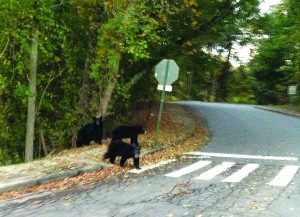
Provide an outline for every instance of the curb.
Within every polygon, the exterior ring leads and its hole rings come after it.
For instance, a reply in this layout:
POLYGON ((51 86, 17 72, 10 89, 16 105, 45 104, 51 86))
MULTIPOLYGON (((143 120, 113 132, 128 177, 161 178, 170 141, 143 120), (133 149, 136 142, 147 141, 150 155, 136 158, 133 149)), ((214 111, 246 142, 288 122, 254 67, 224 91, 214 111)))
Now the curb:
MULTIPOLYGON (((3 193, 14 190, 20 190, 24 188, 31 187, 42 184, 44 184, 56 181, 62 180, 66 178, 71 178, 86 173, 90 173, 98 171, 105 168, 113 167, 114 165, 102 163, 98 163, 93 166, 86 166, 81 168, 75 169, 71 169, 54 173, 49 175, 42 176, 37 178, 30 178, 23 180, 21 180, 0 185, 0 194, 3 193)), ((155 149, 151 150, 150 150, 144 153, 143 156, 149 155, 162 150, 165 148, 163 147, 155 149)))
POLYGON ((62 171, 46 176, 30 179, 17 181, 6 184, 0 186, 0 193, 2 193, 13 190, 19 190, 26 187, 32 187, 37 185, 49 183, 55 181, 62 180, 62 179, 74 177, 84 173, 88 173, 97 171, 102 169, 105 168, 111 167, 110 165, 102 164, 97 164, 93 166, 88 166, 81 168, 62 171))
MULTIPOLYGON (((114 165, 102 163, 99 163, 92 166, 86 166, 81 168, 75 169, 71 169, 54 173, 49 175, 42 176, 37 178, 30 178, 23 180, 21 180, 0 185, 0 194, 3 193, 14 190, 20 190, 27 187, 32 187, 37 185, 44 184, 56 181, 65 179, 66 178, 71 178, 86 173, 90 173, 98 171, 105 168, 113 167, 114 165)), ((162 150, 166 147, 162 147, 156 149, 150 150, 144 153, 143 156, 149 155, 162 150)))
MULTIPOLYGON (((12 182, 6 184, 0 185, 0 194, 6 192, 14 190, 20 190, 27 187, 32 187, 37 185, 44 184, 60 180, 62 180, 66 178, 70 178, 75 177, 82 174, 87 173, 95 172, 105 168, 113 167, 114 165, 102 163, 99 163, 92 166, 86 166, 81 168, 75 169, 71 169, 54 173, 52 174, 36 178, 29 179, 12 182)), ((159 148, 153 149, 148 151, 144 153, 143 154, 142 156, 150 155, 156 152, 158 152, 166 148, 167 147, 161 147, 159 148)), ((183 141, 177 141, 176 144, 181 142, 183 141)), ((182 140, 185 140, 189 137, 187 137, 182 140)), ((191 135, 193 134, 192 132, 191 135)))
POLYGON ((276 113, 280 113, 281 114, 290 116, 300 118, 300 114, 298 114, 296 113, 283 110, 275 109, 269 107, 261 106, 253 106, 256 108, 272 112, 276 113))

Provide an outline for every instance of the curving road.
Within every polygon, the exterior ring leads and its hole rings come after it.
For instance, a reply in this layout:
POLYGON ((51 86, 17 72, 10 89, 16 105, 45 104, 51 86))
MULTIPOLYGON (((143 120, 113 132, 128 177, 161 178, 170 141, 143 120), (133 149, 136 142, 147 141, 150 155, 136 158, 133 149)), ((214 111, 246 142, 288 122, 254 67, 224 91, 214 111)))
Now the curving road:
POLYGON ((197 152, 190 153, 186 156, 164 165, 138 174, 130 173, 112 179, 79 189, 74 189, 54 194, 50 192, 44 192, 9 201, 0 202, 0 216, 30 216, 57 217, 61 216, 112 217, 136 216, 143 217, 180 217, 184 216, 211 217, 227 216, 242 217, 299 217, 300 209, 299 205, 300 197, 300 173, 299 169, 300 147, 300 119, 258 109, 252 106, 194 102, 181 102, 194 110, 205 122, 211 133, 211 140, 206 146, 197 152))
POLYGON ((260 155, 283 155, 292 156, 300 158, 300 127, 299 118, 292 117, 255 108, 254 106, 216 103, 187 102, 183 104, 190 106, 199 116, 203 118, 212 134, 212 137, 209 143, 202 151, 222 152, 260 155))

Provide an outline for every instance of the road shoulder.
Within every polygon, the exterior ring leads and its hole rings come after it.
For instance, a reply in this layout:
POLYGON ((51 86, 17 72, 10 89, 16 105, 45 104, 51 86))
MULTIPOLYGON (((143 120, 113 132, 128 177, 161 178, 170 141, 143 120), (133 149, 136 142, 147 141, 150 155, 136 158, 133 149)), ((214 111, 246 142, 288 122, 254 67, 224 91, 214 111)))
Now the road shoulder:
POLYGON ((300 118, 300 112, 294 111, 293 109, 289 109, 288 107, 283 108, 285 107, 266 106, 260 106, 256 105, 258 106, 253 106, 256 108, 268 111, 282 114, 291 116, 300 118))

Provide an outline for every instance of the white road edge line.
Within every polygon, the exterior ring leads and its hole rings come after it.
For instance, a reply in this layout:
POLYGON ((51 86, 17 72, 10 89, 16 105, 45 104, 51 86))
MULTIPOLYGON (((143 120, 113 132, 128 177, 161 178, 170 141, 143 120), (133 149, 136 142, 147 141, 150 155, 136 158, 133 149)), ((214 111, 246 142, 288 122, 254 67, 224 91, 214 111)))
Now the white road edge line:
POLYGON ((210 180, 214 178, 216 176, 227 170, 232 167, 232 166, 236 164, 233 162, 222 162, 222 163, 203 173, 199 176, 198 176, 193 179, 202 180, 210 180))
POLYGON ((159 167, 173 162, 177 160, 175 159, 171 159, 163 161, 162 161, 156 164, 152 164, 144 166, 140 169, 133 169, 128 172, 133 173, 138 174, 143 172, 147 170, 153 169, 159 167))
POLYGON ((246 177, 257 168, 259 167, 259 164, 247 164, 239 170, 228 177, 222 180, 222 182, 239 182, 246 177))
POLYGON ((281 169, 281 170, 277 175, 268 185, 274 186, 283 187, 287 186, 294 176, 298 170, 299 168, 299 166, 293 165, 286 165, 285 167, 281 169))
POLYGON ((233 158, 253 159, 262 160, 272 160, 289 161, 298 161, 298 158, 296 157, 288 157, 274 156, 270 156, 252 155, 235 154, 219 153, 218 153, 200 152, 189 152, 185 154, 190 155, 203 156, 216 157, 233 158))
POLYGON ((177 170, 174 171, 165 175, 165 176, 170 177, 180 177, 187 174, 195 171, 210 164, 211 163, 213 162, 210 161, 199 161, 195 163, 181 169, 177 170))

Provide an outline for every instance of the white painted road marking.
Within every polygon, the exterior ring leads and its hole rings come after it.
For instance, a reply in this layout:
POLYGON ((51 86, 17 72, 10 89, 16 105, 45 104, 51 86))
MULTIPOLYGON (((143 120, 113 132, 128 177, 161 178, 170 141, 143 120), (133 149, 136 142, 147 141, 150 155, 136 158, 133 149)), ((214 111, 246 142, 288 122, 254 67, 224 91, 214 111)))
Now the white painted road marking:
POLYGON ((170 159, 168 160, 162 161, 156 164, 152 164, 144 166, 140 169, 133 169, 128 172, 133 173, 134 173, 138 174, 144 172, 144 171, 156 168, 170 163, 176 161, 175 159, 170 159))
POLYGON ((180 177, 187 174, 195 171, 210 164, 212 162, 210 161, 199 161, 191 165, 175 171, 167 174, 164 176, 173 177, 180 177))
POLYGON ((278 174, 268 185, 275 186, 283 187, 287 186, 294 176, 298 170, 299 168, 299 166, 293 165, 288 165, 284 167, 278 174))
POLYGON ((218 165, 207 171, 203 173, 199 176, 195 177, 195 179, 202 180, 210 180, 214 178, 216 176, 227 170, 234 165, 236 164, 233 162, 223 162, 223 163, 218 165))
POLYGON ((289 161, 298 161, 298 158, 296 157, 289 157, 271 156, 251 155, 236 154, 218 153, 200 152, 188 152, 187 155, 191 155, 206 156, 215 157, 232 158, 238 158, 249 159, 266 160, 272 160, 289 161))
MULTIPOLYGON (((263 156, 232 154, 217 153, 195 152, 189 152, 188 154, 193 156, 198 156, 202 158, 219 157, 244 158, 248 159, 269 160, 276 160, 297 161, 299 158, 287 157, 263 156)), ((288 165, 283 167, 277 175, 271 182, 267 183, 268 185, 273 186, 285 187, 289 184, 296 174, 300 167, 296 165, 288 165)), ((200 180, 210 180, 214 178, 224 172, 228 170, 237 163, 233 162, 223 162, 215 166, 202 173, 198 176, 193 179, 200 180)), ((250 163, 245 165, 240 169, 226 178, 221 181, 224 182, 232 182, 237 183, 241 181, 245 178, 252 172, 257 169, 261 165, 254 163, 250 163)), ((212 163, 212 161, 201 160, 197 162, 183 168, 176 170, 164 175, 170 177, 180 177, 193 172, 202 168, 212 163)), ((148 170, 156 168, 176 161, 176 159, 172 159, 168 160, 162 161, 156 164, 147 165, 143 167, 139 170, 135 169, 130 170, 129 172, 138 174, 148 170)))
POLYGON ((246 165, 242 168, 236 172, 234 173, 230 176, 222 180, 222 182, 239 182, 246 177, 257 168, 259 167, 259 164, 248 164, 246 165))

